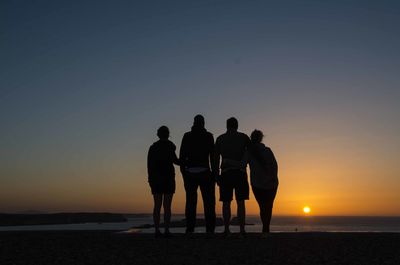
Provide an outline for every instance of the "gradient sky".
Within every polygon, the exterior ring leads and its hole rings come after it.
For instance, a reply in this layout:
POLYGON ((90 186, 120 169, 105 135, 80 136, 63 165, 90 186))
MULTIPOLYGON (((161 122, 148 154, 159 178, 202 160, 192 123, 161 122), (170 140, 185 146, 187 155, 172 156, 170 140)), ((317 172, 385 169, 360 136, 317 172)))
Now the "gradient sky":
MULTIPOLYGON (((299 0, 283 1, 40 1, 5 0, 0 5, 0 212, 13 212, 26 210, 67 211, 151 212, 152 204, 151 192, 147 184, 146 157, 148 148, 156 139, 156 129, 161 125, 169 125, 172 141, 179 147, 184 132, 190 129, 194 115, 201 113, 206 117, 206 127, 216 136, 224 132, 226 119, 232 116, 238 117, 240 130, 248 134, 256 127, 266 134, 265 142, 275 152, 280 168, 280 183, 274 214, 298 215, 304 205, 309 205, 314 215, 400 215, 400 3, 396 1, 303 1, 299 0)), ((173 203, 173 212, 184 212, 184 191, 180 173, 177 169, 177 190, 173 203)), ((248 213, 257 213, 257 206, 252 194, 248 205, 248 213)))

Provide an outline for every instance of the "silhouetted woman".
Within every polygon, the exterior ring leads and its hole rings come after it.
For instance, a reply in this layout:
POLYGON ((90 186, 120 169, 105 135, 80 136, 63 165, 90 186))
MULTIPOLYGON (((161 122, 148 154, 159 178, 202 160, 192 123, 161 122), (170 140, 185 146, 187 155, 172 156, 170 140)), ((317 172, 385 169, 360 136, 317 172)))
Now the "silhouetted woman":
POLYGON ((267 236, 270 231, 270 224, 272 213, 273 205, 278 186, 278 166, 274 155, 271 149, 263 144, 262 141, 264 136, 262 132, 258 130, 254 130, 251 135, 251 143, 248 148, 245 157, 246 162, 248 162, 250 166, 250 177, 252 189, 259 206, 261 219, 263 224, 263 228, 262 232, 264 237, 267 236))
POLYGON ((175 153, 176 147, 172 142, 168 140, 169 136, 169 129, 165 126, 161 126, 156 133, 159 138, 157 142, 153 143, 149 150, 147 163, 148 167, 148 181, 150 185, 154 200, 153 218, 155 229, 155 236, 158 237, 163 236, 159 229, 161 207, 163 204, 164 211, 165 237, 170 237, 169 225, 171 217, 171 206, 173 195, 175 191, 175 174, 174 163, 178 165, 179 163, 178 159, 175 153))

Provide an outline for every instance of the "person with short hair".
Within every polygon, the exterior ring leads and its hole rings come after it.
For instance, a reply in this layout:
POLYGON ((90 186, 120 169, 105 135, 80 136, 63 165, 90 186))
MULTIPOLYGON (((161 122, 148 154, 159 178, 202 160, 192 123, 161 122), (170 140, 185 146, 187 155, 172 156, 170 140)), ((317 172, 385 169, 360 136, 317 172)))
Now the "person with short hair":
POLYGON ((160 215, 161 207, 163 204, 164 212, 164 220, 165 230, 164 237, 170 237, 171 235, 169 230, 169 226, 171 217, 171 207, 173 195, 175 192, 175 173, 174 164, 179 165, 179 161, 175 153, 176 147, 172 142, 168 140, 169 136, 169 129, 165 126, 161 126, 157 131, 158 141, 152 144, 148 152, 147 162, 148 174, 148 180, 153 196, 154 202, 153 217, 155 229, 155 237, 161 237, 162 235, 159 228, 160 222, 160 215))
POLYGON ((230 232, 229 228, 231 217, 231 202, 233 198, 233 192, 235 192, 235 197, 237 204, 237 215, 240 226, 240 233, 243 237, 245 234, 245 200, 249 200, 249 186, 246 172, 243 168, 243 158, 250 141, 249 137, 245 134, 237 131, 238 129, 238 122, 236 118, 232 117, 227 120, 227 132, 217 137, 215 148, 215 160, 216 165, 221 167, 221 173, 218 178, 218 182, 220 190, 220 199, 223 203, 224 234, 229 236, 230 232), (222 162, 220 166, 220 159, 222 156, 222 162))
POLYGON ((203 116, 199 114, 195 116, 191 131, 185 133, 183 137, 180 149, 181 172, 183 177, 186 196, 185 214, 186 220, 186 233, 190 234, 194 232, 196 221, 197 193, 198 187, 200 189, 203 201, 206 230, 207 234, 213 234, 215 229, 216 216, 215 211, 215 178, 213 172, 216 168, 213 166, 214 150, 214 139, 212 134, 205 129, 205 121, 203 116))
POLYGON ((270 229, 270 224, 274 200, 276 195, 279 182, 278 179, 278 165, 275 156, 271 149, 263 144, 262 141, 264 136, 261 130, 254 130, 251 135, 251 143, 246 152, 244 159, 245 163, 249 163, 250 169, 250 180, 253 192, 258 203, 260 212, 260 217, 263 223, 262 236, 264 237, 268 236, 270 229))

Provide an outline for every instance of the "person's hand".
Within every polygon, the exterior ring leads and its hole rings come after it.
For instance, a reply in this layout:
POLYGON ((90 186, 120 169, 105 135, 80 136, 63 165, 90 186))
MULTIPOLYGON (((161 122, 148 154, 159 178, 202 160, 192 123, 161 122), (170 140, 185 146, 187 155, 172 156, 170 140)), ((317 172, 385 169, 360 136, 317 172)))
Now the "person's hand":
POLYGON ((220 181, 221 177, 218 172, 213 172, 214 181, 216 182, 219 187, 220 185, 220 181))
POLYGON ((220 175, 218 175, 217 179, 216 177, 216 182, 219 187, 221 184, 221 182, 220 175))

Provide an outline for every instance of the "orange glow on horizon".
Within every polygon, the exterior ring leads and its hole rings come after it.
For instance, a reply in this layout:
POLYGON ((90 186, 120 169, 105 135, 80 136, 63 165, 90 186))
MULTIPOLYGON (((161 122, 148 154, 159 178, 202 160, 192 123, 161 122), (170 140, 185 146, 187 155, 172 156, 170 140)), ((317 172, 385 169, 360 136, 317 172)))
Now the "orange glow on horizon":
MULTIPOLYGON (((279 185, 273 209, 273 215, 302 215, 306 201, 313 215, 325 216, 334 215, 400 215, 400 200, 398 171, 386 165, 397 163, 395 155, 390 156, 384 163, 376 160, 374 156, 369 156, 374 152, 364 152, 352 143, 344 142, 345 147, 317 137, 306 139, 298 139, 294 136, 271 130, 265 142, 274 152, 279 164, 279 185), (385 176, 385 182, 375 176, 385 176), (364 165, 374 165, 373 169, 364 165)), ((103 165, 87 163, 71 168, 46 167, 46 171, 37 173, 22 168, 6 174, 10 177, 2 181, 0 196, 0 212, 32 210, 53 212, 64 211, 100 211, 130 213, 152 213, 153 199, 147 181, 146 158, 142 153, 131 159, 136 162, 130 165, 126 160, 116 161, 108 161, 103 165), (29 176, 37 181, 31 182, 15 182, 25 176, 29 176)), ((176 214, 184 213, 185 203, 185 192, 181 174, 176 167, 176 192, 173 198, 172 211, 176 214)), ((246 213, 254 215, 259 215, 259 207, 251 191, 250 200, 246 201, 246 213)), ((219 216, 222 212, 222 205, 219 201, 219 189, 216 185, 216 211, 219 216)), ((198 213, 202 214, 203 208, 200 191, 198 191, 198 213)), ((236 202, 232 201, 232 213, 236 213, 236 202)), ((267 128, 259 128, 267 132, 267 128)))

